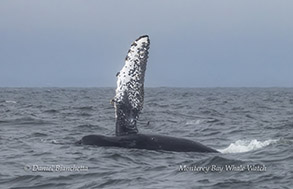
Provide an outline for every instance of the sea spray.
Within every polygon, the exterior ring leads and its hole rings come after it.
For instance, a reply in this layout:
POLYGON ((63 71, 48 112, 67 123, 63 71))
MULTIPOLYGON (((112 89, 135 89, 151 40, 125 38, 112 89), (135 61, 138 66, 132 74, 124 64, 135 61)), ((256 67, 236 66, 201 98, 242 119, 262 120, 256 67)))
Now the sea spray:
POLYGON ((224 153, 241 153, 256 150, 264 147, 274 143, 278 141, 279 140, 268 139, 270 140, 263 141, 259 141, 255 139, 251 140, 237 140, 236 142, 232 143, 226 148, 222 149, 218 149, 219 152, 224 153))

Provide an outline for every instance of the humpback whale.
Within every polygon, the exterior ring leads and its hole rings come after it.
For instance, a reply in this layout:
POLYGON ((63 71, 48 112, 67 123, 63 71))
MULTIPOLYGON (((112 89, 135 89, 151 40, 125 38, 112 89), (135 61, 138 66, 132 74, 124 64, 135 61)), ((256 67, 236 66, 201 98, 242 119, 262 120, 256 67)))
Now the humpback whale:
POLYGON ((121 71, 117 73, 117 82, 116 95, 111 101, 115 108, 116 130, 116 136, 90 135, 85 136, 77 143, 79 144, 101 146, 105 146, 153 150, 157 150, 181 152, 219 152, 200 143, 187 139, 158 135, 147 135, 138 133, 137 122, 139 115, 143 108, 144 96, 144 80, 150 44, 149 36, 144 35, 141 36, 133 42, 129 50, 125 59, 125 64, 121 71))

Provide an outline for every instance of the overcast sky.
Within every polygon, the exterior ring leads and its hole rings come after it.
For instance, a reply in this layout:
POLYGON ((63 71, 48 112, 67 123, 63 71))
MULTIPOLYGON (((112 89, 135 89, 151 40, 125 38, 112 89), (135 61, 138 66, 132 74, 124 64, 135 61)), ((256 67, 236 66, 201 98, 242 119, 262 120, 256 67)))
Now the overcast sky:
POLYGON ((141 35, 148 34, 151 41, 150 54, 146 75, 146 87, 153 87, 165 86, 174 87, 293 87, 293 0, 146 0, 53 0, 0 0, 0 87, 116 87, 116 73, 123 67, 126 54, 132 42, 141 35))

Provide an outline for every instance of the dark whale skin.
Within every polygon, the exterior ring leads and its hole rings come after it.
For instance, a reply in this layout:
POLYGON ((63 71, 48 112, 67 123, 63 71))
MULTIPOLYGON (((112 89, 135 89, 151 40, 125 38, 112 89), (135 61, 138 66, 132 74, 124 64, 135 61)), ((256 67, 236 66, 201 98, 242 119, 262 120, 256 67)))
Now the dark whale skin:
POLYGON ((151 150, 157 150, 155 151, 161 150, 165 151, 184 152, 209 152, 218 153, 218 151, 194 141, 186 139, 173 137, 158 135, 134 134, 118 136, 109 136, 111 137, 100 135, 88 135, 83 137, 78 143, 79 144, 90 145, 101 146, 116 147, 131 148, 151 150))

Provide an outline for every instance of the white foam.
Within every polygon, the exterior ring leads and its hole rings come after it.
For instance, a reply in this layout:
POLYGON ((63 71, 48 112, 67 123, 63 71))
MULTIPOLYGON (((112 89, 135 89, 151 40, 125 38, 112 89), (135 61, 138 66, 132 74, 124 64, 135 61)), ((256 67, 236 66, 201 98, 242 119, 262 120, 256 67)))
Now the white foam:
POLYGON ((192 120, 186 121, 186 125, 198 125, 202 123, 204 121, 200 119, 197 120, 192 120))
POLYGON ((226 148, 222 149, 218 149, 219 152, 224 153, 240 153, 247 152, 259 149, 269 145, 277 142, 279 140, 268 139, 270 140, 263 141, 259 141, 255 139, 251 140, 237 140, 236 142, 232 143, 226 148))
POLYGON ((18 102, 10 100, 7 100, 4 102, 9 103, 16 104, 18 102))

